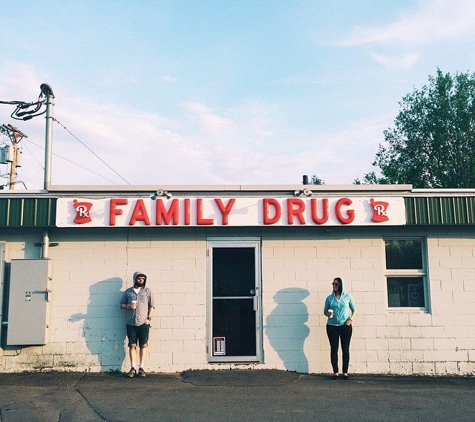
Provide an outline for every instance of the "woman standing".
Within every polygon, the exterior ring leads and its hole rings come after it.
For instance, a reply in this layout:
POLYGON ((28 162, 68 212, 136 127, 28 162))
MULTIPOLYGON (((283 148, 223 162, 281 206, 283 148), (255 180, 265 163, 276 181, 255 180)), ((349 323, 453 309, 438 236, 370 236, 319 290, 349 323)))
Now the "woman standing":
POLYGON ((339 342, 341 341, 343 360, 343 379, 349 380, 348 371, 350 357, 349 350, 350 342, 352 334, 352 321, 355 314, 355 307, 351 295, 344 290, 344 284, 342 278, 338 277, 332 281, 332 293, 326 299, 324 307, 324 313, 328 318, 326 328, 328 338, 330 343, 331 351, 331 362, 333 370, 333 379, 337 380, 339 371, 338 362, 338 354, 339 342))

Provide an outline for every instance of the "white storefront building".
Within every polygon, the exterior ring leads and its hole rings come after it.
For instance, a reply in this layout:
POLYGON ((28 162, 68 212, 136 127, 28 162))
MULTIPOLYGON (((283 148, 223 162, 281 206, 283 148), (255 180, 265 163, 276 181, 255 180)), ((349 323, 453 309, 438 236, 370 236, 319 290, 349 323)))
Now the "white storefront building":
POLYGON ((410 185, 324 186, 217 186, 119 187, 51 187, 48 191, 0 193, 1 317, 0 372, 41 371, 115 371, 128 369, 124 311, 118 307, 122 292, 132 284, 132 274, 138 270, 145 272, 156 303, 146 364, 147 371, 171 373, 191 369, 214 369, 233 368, 278 369, 308 373, 331 373, 331 366, 323 305, 334 277, 342 277, 356 304, 350 366, 350 373, 387 374, 474 375, 475 364, 475 190, 414 190, 410 185))

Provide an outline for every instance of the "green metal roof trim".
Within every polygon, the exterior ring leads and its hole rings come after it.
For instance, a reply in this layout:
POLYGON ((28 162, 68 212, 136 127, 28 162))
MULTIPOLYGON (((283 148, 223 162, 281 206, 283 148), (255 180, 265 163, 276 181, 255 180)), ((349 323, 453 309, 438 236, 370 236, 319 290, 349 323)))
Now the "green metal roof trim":
POLYGON ((475 197, 466 196, 468 197, 405 197, 406 216, 408 225, 475 225, 475 197))
POLYGON ((0 228, 9 227, 55 227, 56 213, 56 198, 9 198, 7 199, 0 199, 0 228))

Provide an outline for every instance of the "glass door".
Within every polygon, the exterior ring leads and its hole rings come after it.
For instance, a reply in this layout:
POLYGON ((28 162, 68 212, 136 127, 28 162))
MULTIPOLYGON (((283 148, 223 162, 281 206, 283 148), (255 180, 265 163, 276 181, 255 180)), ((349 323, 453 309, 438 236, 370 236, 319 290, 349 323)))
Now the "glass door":
POLYGON ((208 242, 208 270, 209 278, 208 289, 209 293, 208 308, 209 315, 208 319, 209 333, 208 354, 210 362, 250 362, 261 361, 261 315, 260 292, 261 288, 260 267, 260 240, 215 240, 208 242))

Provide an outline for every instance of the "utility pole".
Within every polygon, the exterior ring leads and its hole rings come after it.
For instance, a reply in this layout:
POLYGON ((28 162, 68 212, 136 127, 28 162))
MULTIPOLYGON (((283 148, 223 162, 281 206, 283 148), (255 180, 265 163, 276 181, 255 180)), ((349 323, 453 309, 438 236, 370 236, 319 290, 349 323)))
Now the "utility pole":
POLYGON ((52 150, 52 132, 53 110, 53 99, 55 98, 51 86, 45 83, 40 85, 41 94, 45 96, 46 100, 46 119, 45 142, 45 159, 44 182, 44 189, 47 191, 51 183, 52 150))
POLYGON ((21 140, 28 137, 27 135, 22 132, 17 128, 9 124, 3 124, 4 131, 8 136, 11 142, 12 146, 12 153, 8 160, 10 163, 9 186, 9 190, 13 190, 16 183, 16 169, 19 165, 20 167, 19 160, 18 145, 21 140))

